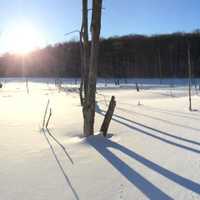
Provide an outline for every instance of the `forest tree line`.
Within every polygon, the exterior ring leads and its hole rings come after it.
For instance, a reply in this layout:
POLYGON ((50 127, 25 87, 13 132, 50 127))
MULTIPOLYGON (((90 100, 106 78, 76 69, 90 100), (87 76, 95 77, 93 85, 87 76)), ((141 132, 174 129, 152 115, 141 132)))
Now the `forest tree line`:
MULTIPOLYGON (((105 39, 101 39, 99 57, 98 76, 107 78, 114 77, 122 78, 137 77, 163 78, 172 77, 188 77, 188 61, 187 54, 188 46, 190 46, 192 67, 192 73, 193 77, 200 77, 200 33, 198 30, 191 33, 178 33, 148 36, 142 35, 130 35, 118 37, 118 36, 105 39)), ((80 77, 80 68, 81 64, 80 55, 80 45, 78 41, 69 41, 71 42, 60 43, 40 49, 34 51, 25 56, 8 53, 1 56, 0 59, 0 77, 24 76, 35 77, 33 76, 42 77, 80 77)))

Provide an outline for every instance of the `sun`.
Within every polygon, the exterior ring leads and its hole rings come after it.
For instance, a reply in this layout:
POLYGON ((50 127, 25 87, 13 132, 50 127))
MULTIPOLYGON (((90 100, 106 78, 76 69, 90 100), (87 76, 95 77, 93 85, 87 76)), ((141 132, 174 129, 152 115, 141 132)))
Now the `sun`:
POLYGON ((21 54, 27 54, 37 48, 42 46, 43 41, 41 35, 37 29, 35 28, 30 24, 19 24, 12 27, 12 29, 8 32, 7 39, 7 45, 9 49, 9 51, 14 53, 21 54))

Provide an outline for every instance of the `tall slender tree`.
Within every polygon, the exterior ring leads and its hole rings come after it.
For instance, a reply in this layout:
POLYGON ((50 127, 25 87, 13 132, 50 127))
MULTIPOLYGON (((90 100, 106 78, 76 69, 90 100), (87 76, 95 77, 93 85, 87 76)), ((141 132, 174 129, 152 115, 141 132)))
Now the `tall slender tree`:
POLYGON ((192 111, 192 107, 191 96, 191 83, 192 73, 191 58, 191 54, 190 45, 188 41, 187 53, 188 61, 188 82, 189 96, 189 110, 192 111))
POLYGON ((80 97, 81 105, 83 106, 84 101, 84 97, 85 97, 87 92, 88 78, 88 73, 89 65, 88 67, 89 61, 89 48, 88 23, 88 0, 82 0, 82 8, 83 6, 82 13, 82 22, 80 34, 80 47, 81 53, 80 51, 81 57, 81 76, 80 93, 80 97), (83 94, 84 92, 84 96, 83 94))
POLYGON ((82 74, 83 72, 80 91, 80 95, 84 94, 85 95, 81 97, 83 116, 84 122, 84 126, 83 131, 85 136, 93 135, 94 133, 95 110, 96 98, 96 81, 98 61, 99 45, 100 37, 101 23, 102 1, 103 0, 93 0, 92 3, 92 14, 90 32, 91 30, 91 44, 89 48, 88 35, 88 0, 82 0, 83 9, 82 12, 82 26, 80 34, 81 35, 82 53, 82 74), (84 92, 82 94, 82 92, 83 87, 84 88, 84 92), (90 47, 90 51, 89 53, 89 49, 90 47))

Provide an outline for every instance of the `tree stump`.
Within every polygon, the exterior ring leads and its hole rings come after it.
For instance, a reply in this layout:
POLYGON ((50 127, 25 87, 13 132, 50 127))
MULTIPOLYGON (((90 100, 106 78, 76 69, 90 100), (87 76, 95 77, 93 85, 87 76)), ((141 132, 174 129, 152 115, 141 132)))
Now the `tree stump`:
POLYGON ((112 96, 110 101, 108 109, 105 115, 104 120, 101 127, 100 132, 103 133, 103 136, 106 137, 110 122, 112 118, 114 112, 115 106, 116 108, 116 103, 115 98, 116 97, 112 96))

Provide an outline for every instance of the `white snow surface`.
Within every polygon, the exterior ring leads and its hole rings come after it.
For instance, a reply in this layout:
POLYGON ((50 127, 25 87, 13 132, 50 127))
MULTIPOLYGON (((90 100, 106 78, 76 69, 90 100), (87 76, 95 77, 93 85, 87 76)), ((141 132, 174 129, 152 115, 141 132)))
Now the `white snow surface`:
POLYGON ((123 200, 146 199, 160 200, 167 199, 194 200, 200 199, 200 96, 200 92, 193 87, 192 106, 194 110, 191 113, 188 109, 187 80, 173 80, 173 87, 169 80, 160 85, 158 80, 132 80, 128 83, 115 86, 112 80, 107 81, 101 80, 98 85, 95 127, 96 134, 86 139, 82 137, 82 129, 83 123, 78 91, 75 79, 62 80, 61 88, 57 86, 54 79, 29 79, 29 94, 27 94, 24 79, 11 79, 1 79, 3 86, 0 92, 0 200, 110 200, 123 200), (117 106, 109 130, 108 138, 103 138, 98 132, 110 99, 113 94, 116 98, 117 106), (52 110, 52 117, 49 123, 49 130, 42 130, 42 121, 48 99, 52 110), (140 91, 136 92, 135 85, 137 81, 140 86, 140 91))

